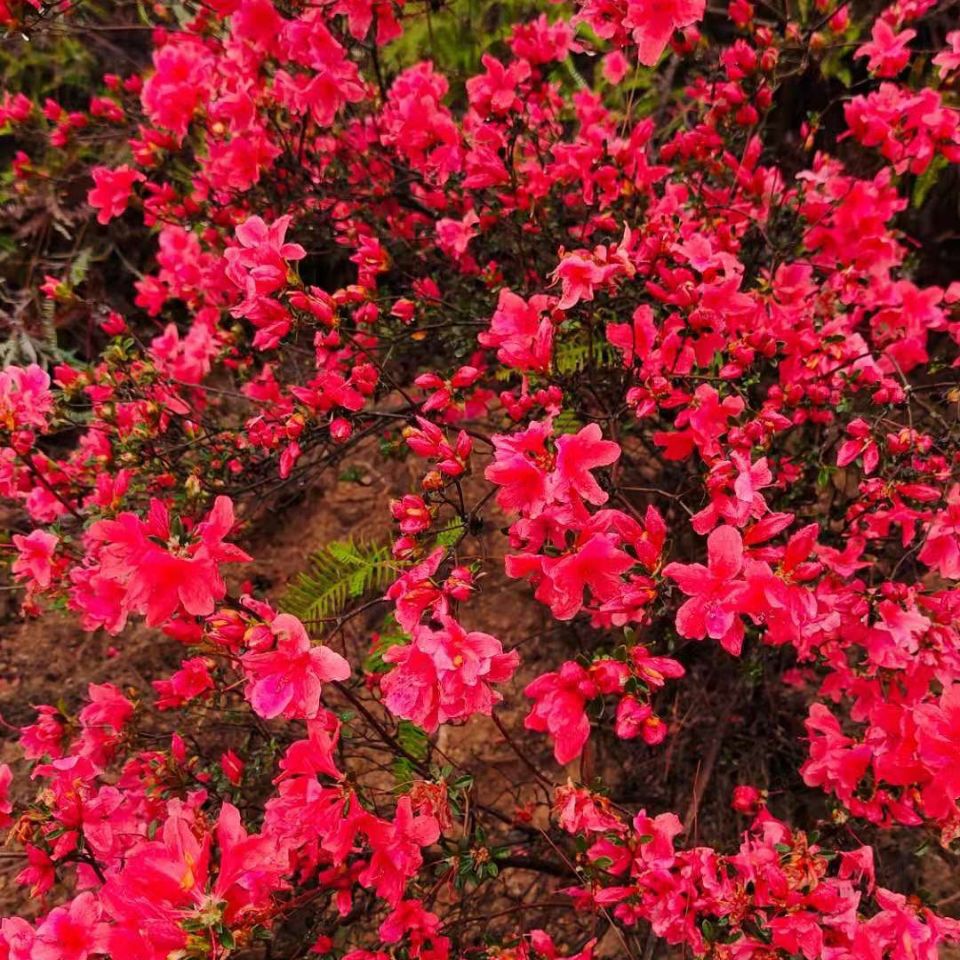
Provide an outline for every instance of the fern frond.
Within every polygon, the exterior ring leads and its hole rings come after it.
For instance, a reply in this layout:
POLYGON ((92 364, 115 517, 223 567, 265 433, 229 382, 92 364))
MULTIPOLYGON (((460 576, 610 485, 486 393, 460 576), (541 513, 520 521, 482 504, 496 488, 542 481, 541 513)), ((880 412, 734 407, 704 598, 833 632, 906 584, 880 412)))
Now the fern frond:
POLYGON ((93 251, 91 247, 86 247, 79 251, 79 252, 70 265, 68 275, 70 285, 74 287, 80 285, 86 278, 93 260, 93 251))
POLYGON ((592 364, 597 369, 603 369, 620 365, 621 361, 619 353, 607 341, 596 341, 591 352, 590 344, 581 339, 561 340, 557 345, 555 356, 555 368, 560 374, 565 375, 581 372, 592 364))
POLYGON ((435 546, 450 547, 454 546, 463 538, 465 526, 462 520, 456 519, 451 525, 438 531, 435 540, 435 546))
POLYGON ((388 545, 348 541, 332 541, 309 557, 307 570, 299 573, 284 595, 281 604, 284 610, 305 621, 315 621, 337 616, 342 613, 349 601, 373 592, 383 591, 394 578, 396 568, 388 545))
POLYGON ((559 435, 576 433, 585 425, 572 411, 564 409, 553 419, 553 429, 555 434, 559 435))

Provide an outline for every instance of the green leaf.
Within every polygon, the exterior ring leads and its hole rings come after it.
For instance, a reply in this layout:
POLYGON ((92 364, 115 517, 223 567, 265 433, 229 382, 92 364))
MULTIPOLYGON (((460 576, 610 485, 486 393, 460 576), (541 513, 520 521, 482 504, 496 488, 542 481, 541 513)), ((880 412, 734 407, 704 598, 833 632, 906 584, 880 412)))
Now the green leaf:
POLYGON ((70 286, 74 287, 80 285, 85 279, 89 270, 93 257, 93 250, 89 247, 85 247, 79 252, 70 265, 68 274, 70 286))
POLYGON ((449 547, 454 546, 462 536, 464 531, 464 525, 462 521, 458 520, 452 525, 440 531, 439 531, 435 539, 435 546, 449 547))
MULTIPOLYGON (((392 647, 409 643, 409 636, 399 632, 381 632, 371 652, 364 660, 363 669, 365 673, 384 673, 391 668, 383 659, 383 655, 392 647)), ((400 629, 393 623, 395 630, 400 629)))
POLYGON ((942 172, 948 164, 947 159, 941 154, 936 154, 925 171, 918 176, 911 195, 911 207, 918 208, 922 206, 930 192, 936 184, 942 172))
POLYGON ((395 760, 392 770, 394 779, 395 791, 402 792, 417 779, 417 775, 414 766, 406 757, 400 757, 395 760))
POLYGON ((394 578, 397 570, 388 545, 348 541, 334 541, 310 556, 307 570, 298 574, 285 593, 281 605, 284 610, 306 621, 314 621, 337 616, 342 613, 348 602, 370 593, 384 590, 394 578))
POLYGON ((622 359, 620 353, 605 340, 597 340, 591 345, 586 337, 579 336, 562 340, 557 344, 554 357, 554 362, 557 372, 563 375, 570 375, 590 368, 603 369, 622 367, 622 359))
POLYGON ((398 726, 397 741, 409 755, 422 762, 426 760, 429 748, 429 741, 426 733, 414 724, 405 720, 401 720, 398 726))
POLYGON ((578 432, 583 426, 583 422, 570 410, 562 410, 555 418, 553 422, 554 434, 570 434, 578 432))

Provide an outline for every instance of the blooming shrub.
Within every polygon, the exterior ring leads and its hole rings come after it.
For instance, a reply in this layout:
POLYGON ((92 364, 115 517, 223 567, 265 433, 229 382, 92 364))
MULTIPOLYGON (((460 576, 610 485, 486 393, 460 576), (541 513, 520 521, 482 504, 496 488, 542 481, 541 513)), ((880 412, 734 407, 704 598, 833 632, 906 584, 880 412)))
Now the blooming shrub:
MULTIPOLYGON (((141 620, 181 663, 144 690, 91 682, 84 704, 42 704, 19 732, 22 773, 0 766, 0 814, 22 856, 23 913, 0 921, 0 955, 16 960, 322 955, 337 959, 652 956, 659 942, 711 957, 933 958, 960 938, 960 923, 878 868, 871 838, 906 832, 954 851, 960 836, 960 283, 924 281, 902 218, 960 158, 960 31, 942 35, 935 0, 899 0, 872 15, 818 0, 791 20, 742 0, 708 13, 702 0, 584 0, 519 19, 466 78, 390 58, 401 36, 438 12, 408 0, 217 0, 156 8, 144 70, 103 77, 81 109, 5 90, 0 127, 12 144, 4 189, 23 204, 81 177, 75 222, 105 238, 120 281, 98 285, 74 260, 21 290, 54 332, 87 324, 88 346, 68 353, 19 329, 33 356, 0 371, 0 493, 18 518, 5 555, 27 616, 65 611, 83 631, 106 631, 122 647, 141 620), (806 757, 789 782, 736 785, 739 845, 704 845, 694 827, 712 759, 684 817, 623 793, 592 762, 599 743, 626 759, 670 751, 679 699, 705 647, 718 671, 735 662, 774 669, 804 705, 806 757), (340 546, 352 578, 330 615, 300 616, 256 585, 257 557, 244 523, 257 500, 291 483, 303 486, 356 449, 409 462, 414 484, 381 512, 387 581, 371 589, 362 554, 340 546), (498 566, 557 627, 537 648, 484 629, 484 578, 498 566), (449 747, 482 723, 522 762, 513 806, 489 802, 483 756, 449 747), (820 114, 793 123, 787 96, 808 72, 847 91, 820 114), (344 625, 374 610, 367 657, 347 647, 344 625), (824 794, 821 815, 777 799, 806 789, 824 794), (123 254, 132 236, 151 254, 142 271, 123 254), (227 725, 245 732, 227 748, 216 737, 227 725)), ((7 0, 0 21, 28 36, 50 23, 97 31, 99 12, 7 0)))

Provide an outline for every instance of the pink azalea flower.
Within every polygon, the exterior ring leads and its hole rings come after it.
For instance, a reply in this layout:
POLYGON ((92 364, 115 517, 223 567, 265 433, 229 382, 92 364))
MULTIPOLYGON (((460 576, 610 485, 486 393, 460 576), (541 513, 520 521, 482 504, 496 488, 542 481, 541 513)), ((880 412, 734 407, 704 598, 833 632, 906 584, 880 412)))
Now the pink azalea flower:
POLYGON ((430 553, 423 561, 408 569, 395 580, 386 593, 386 598, 395 602, 395 614, 397 621, 405 631, 411 632, 429 608, 444 613, 446 609, 446 598, 433 579, 447 551, 441 547, 430 553))
POLYGON ((615 86, 621 82, 628 72, 630 68, 630 63, 621 51, 614 50, 604 56, 602 62, 602 75, 607 82, 615 86))
POLYGON ((156 362, 158 369, 177 380, 190 384, 199 384, 209 372, 221 345, 215 334, 213 326, 199 318, 192 325, 186 336, 182 338, 176 325, 170 324, 166 327, 163 335, 153 338, 148 352, 156 362))
POLYGON ((553 430, 548 423, 534 421, 524 430, 508 435, 495 435, 493 439, 495 450, 495 460, 485 470, 484 477, 502 488, 497 492, 496 500, 501 509, 509 513, 520 513, 532 517, 538 516, 548 502, 549 494, 549 484, 548 475, 553 466, 553 457, 545 446, 553 430))
POLYGON ((201 656, 182 661, 181 666, 169 679, 152 681, 152 685, 158 694, 157 709, 164 710, 179 707, 214 688, 214 681, 210 675, 208 661, 201 656))
POLYGON ((858 48, 854 57, 868 57, 868 70, 880 77, 893 78, 908 65, 910 57, 909 42, 916 37, 916 30, 904 30, 896 34, 886 19, 881 17, 874 22, 871 34, 871 40, 858 48))
POLYGON ((267 720, 282 715, 289 719, 310 719, 318 715, 323 682, 348 680, 351 671, 349 664, 343 657, 328 647, 312 645, 306 629, 298 619, 288 614, 278 614, 269 626, 277 642, 273 650, 246 653, 241 659, 247 682, 245 695, 256 713, 267 720))
POLYGON ((954 580, 960 580, 960 485, 954 485, 947 496, 947 508, 936 514, 929 526, 923 546, 918 556, 920 561, 930 567, 938 570, 943 577, 954 580))
POLYGON ((587 702, 599 694, 599 689, 587 671, 573 661, 566 661, 558 672, 545 673, 529 684, 524 691, 525 695, 536 700, 524 723, 525 728, 539 732, 547 732, 554 741, 554 755, 558 763, 565 764, 579 756, 589 736, 590 724, 585 711, 587 702))
POLYGON ((17 874, 15 879, 18 884, 29 887, 31 896, 39 898, 44 896, 53 886, 57 879, 56 866, 50 856, 43 850, 27 842, 25 849, 27 860, 27 866, 17 874))
POLYGON ((216 829, 216 841, 220 856, 220 864, 212 889, 213 899, 226 903, 225 917, 229 921, 234 920, 245 912, 269 901, 272 896, 287 887, 284 878, 290 871, 290 859, 288 851, 272 836, 267 833, 249 834, 236 807, 229 803, 223 803, 216 829))
POLYGON ((734 810, 749 816, 755 816, 765 801, 765 793, 750 785, 737 785, 733 791, 731 805, 734 810))
POLYGON ((13 366, 0 370, 0 429, 13 430, 27 427, 46 428, 47 417, 53 408, 53 397, 50 391, 50 377, 37 363, 25 368, 13 366))
POLYGON ((741 397, 733 395, 725 397, 722 401, 716 390, 710 384, 703 384, 694 391, 693 402, 680 413, 675 422, 676 432, 657 431, 653 438, 655 443, 665 447, 664 456, 670 460, 683 460, 696 448, 704 458, 718 457, 721 451, 718 441, 727 431, 729 418, 740 415, 746 405, 741 397))
POLYGON ((432 522, 432 516, 422 497, 406 494, 399 500, 391 501, 390 506, 392 516, 397 520, 401 533, 411 536, 415 536, 427 530, 432 522))
MULTIPOLYGON (((24 919, 19 917, 5 917, 0 922, 0 950, 6 960, 31 960, 33 947, 36 939, 34 928, 24 919)), ((28 846, 28 855, 31 848, 28 846)))
POLYGON ((634 673, 647 687, 655 690, 664 687, 666 679, 676 679, 685 675, 685 670, 679 662, 671 658, 654 656, 643 646, 637 645, 632 648, 630 652, 631 665, 634 673))
POLYGON ((115 635, 123 629, 127 622, 128 610, 126 606, 127 590, 123 583, 102 575, 95 569, 75 568, 70 571, 72 586, 70 590, 69 603, 70 609, 81 612, 83 629, 92 631, 102 626, 110 633, 115 635))
POLYGON ((32 960, 85 960, 93 954, 107 953, 107 925, 100 920, 101 910, 98 899, 92 892, 85 892, 76 896, 67 907, 58 907, 51 911, 37 929, 31 956, 32 960))
POLYGON ((573 252, 564 256, 551 276, 556 281, 561 283, 561 296, 557 306, 559 310, 568 310, 580 302, 593 300, 595 288, 604 284, 610 274, 609 266, 600 264, 590 253, 573 252))
POLYGON ((22 579, 31 579, 42 591, 50 586, 53 570, 53 559, 59 539, 54 535, 39 529, 26 536, 14 534, 12 540, 19 553, 11 568, 14 575, 22 579))
POLYGON ((99 684, 90 683, 87 689, 89 703, 79 712, 79 719, 85 727, 105 728, 115 733, 120 733, 134 712, 134 706, 115 685, 109 683, 99 684))
POLYGON ((219 569, 222 563, 243 562, 251 559, 245 552, 223 541, 235 524, 232 503, 228 497, 218 496, 207 518, 197 526, 190 536, 173 534, 169 510, 160 500, 153 500, 146 521, 131 512, 120 513, 115 520, 100 520, 89 531, 90 539, 100 544, 101 575, 125 587, 123 603, 128 611, 145 612, 148 625, 155 626, 169 620, 181 607, 187 614, 205 616, 213 612, 216 601, 225 595, 226 587, 219 569))
POLYGON ((258 299, 279 290, 287 282, 288 270, 287 261, 296 261, 306 256, 306 252, 301 245, 284 241, 293 217, 285 215, 268 225, 261 217, 255 215, 250 217, 236 228, 235 235, 239 245, 227 249, 224 254, 227 263, 225 271, 226 275, 245 295, 247 304, 255 303, 258 299))
POLYGON ((0 764, 0 827, 4 827, 9 826, 12 821, 11 814, 13 807, 12 801, 9 796, 9 792, 13 776, 12 772, 8 764, 0 764))
POLYGON ((307 739, 296 741, 289 746, 279 764, 282 773, 277 777, 277 781, 296 775, 314 776, 320 772, 338 780, 344 775, 337 768, 334 756, 339 735, 340 723, 336 716, 328 711, 322 709, 316 718, 307 721, 307 739))
POLYGON ((625 826, 612 811, 609 800, 605 797, 592 793, 585 788, 574 786, 569 780, 567 784, 556 788, 553 803, 553 812, 562 828, 572 835, 583 832, 605 833, 609 832, 622 834, 626 832, 625 826))
POLYGON ((653 312, 649 305, 642 304, 634 310, 631 323, 614 323, 608 324, 605 331, 608 342, 620 351, 625 365, 632 366, 636 361, 641 363, 647 359, 657 337, 657 329, 653 312))
POLYGON ((88 201, 98 212, 97 219, 100 224, 106 224, 112 219, 121 215, 127 207, 134 183, 145 181, 144 175, 125 164, 113 169, 103 166, 93 167, 92 174, 95 186, 88 192, 88 201))
POLYGON ((595 505, 601 505, 607 501, 608 495, 599 485, 590 471, 602 466, 609 466, 619 458, 621 451, 619 444, 612 441, 603 440, 599 424, 591 423, 584 427, 576 435, 564 435, 557 438, 556 478, 553 487, 554 494, 560 500, 572 493, 595 505))
POLYGON ((960 745, 960 683, 952 683, 944 689, 937 703, 920 704, 916 712, 918 731, 917 754, 934 776, 927 790, 933 801, 944 809, 949 809, 951 804, 943 801, 956 801, 960 796, 960 771, 956 762, 960 745))
POLYGON ((932 61, 939 69, 939 76, 942 80, 952 73, 960 69, 960 30, 953 30, 945 36, 948 46, 935 56, 932 61))
POLYGON ((232 750, 228 750, 221 754, 220 763, 221 771, 230 783, 234 786, 239 786, 242 782, 245 765, 244 761, 232 750))
POLYGON ((199 38, 166 44, 153 52, 154 72, 143 85, 141 100, 145 111, 153 122, 176 135, 178 142, 186 133, 194 113, 209 95, 212 85, 213 58, 199 38))
POLYGON ((872 750, 865 744, 859 744, 843 734, 840 723, 827 706, 821 703, 813 703, 809 710, 809 716, 805 723, 810 743, 810 759, 800 768, 805 784, 812 786, 820 786, 836 793, 842 799, 850 799, 870 764, 872 750))
POLYGON ((465 256, 470 242, 477 234, 478 230, 479 218, 475 211, 470 210, 459 220, 448 218, 443 218, 437 221, 436 230, 438 246, 454 260, 459 260, 465 256))
POLYGON ((869 475, 875 471, 879 463, 879 452, 877 444, 873 441, 871 427, 861 418, 857 418, 848 422, 847 431, 850 438, 841 445, 837 457, 837 465, 842 468, 862 456, 865 474, 869 475))
POLYGON ((551 364, 554 329, 554 324, 547 311, 552 299, 543 295, 534 295, 528 301, 504 287, 500 292, 497 307, 490 321, 490 329, 477 335, 481 346, 497 349, 497 358, 501 363, 519 370, 546 372, 551 364))
POLYGON ((421 848, 436 842, 440 835, 440 827, 436 818, 431 815, 417 815, 413 813, 410 796, 402 796, 398 802, 394 822, 390 823, 372 817, 364 829, 367 834, 373 852, 368 866, 360 875, 359 880, 365 887, 372 888, 393 907, 400 902, 406 881, 418 871, 423 862, 421 848))
POLYGON ((389 710, 396 716, 408 719, 422 729, 430 732, 436 730, 442 721, 440 679, 434 659, 414 644, 391 647, 384 655, 385 660, 396 665, 380 682, 384 700, 389 710))
POLYGON ((734 527, 722 526, 713 531, 707 541, 708 565, 671 563, 663 569, 664 575, 675 580, 684 594, 690 597, 677 611, 676 626, 681 636, 693 639, 702 639, 707 636, 720 641, 722 646, 735 655, 739 655, 744 635, 743 621, 738 617, 747 588, 745 581, 735 579, 743 567, 743 542, 740 533, 734 527))
POLYGON ((519 655, 515 652, 505 653, 499 640, 486 633, 465 631, 457 621, 446 615, 439 616, 443 628, 437 631, 419 624, 414 630, 412 645, 391 647, 384 655, 385 662, 396 664, 395 668, 380 680, 385 703, 395 715, 408 719, 430 732, 442 723, 465 720, 477 713, 488 715, 501 698, 492 685, 509 681, 519 662, 519 655))
POLYGON ((382 942, 390 944, 398 943, 406 937, 410 945, 410 954, 415 957, 420 955, 425 943, 430 943, 431 952, 436 951, 438 956, 445 956, 447 940, 439 935, 441 921, 434 913, 427 911, 419 900, 404 900, 399 903, 394 910, 381 924, 378 931, 382 942))
POLYGON ((625 696, 618 704, 615 727, 616 735, 622 739, 633 739, 639 736, 649 745, 655 745, 662 742, 667 734, 667 727, 663 720, 655 714, 650 704, 642 703, 631 696, 625 696))
POLYGON ((706 0, 628 0, 626 16, 623 21, 624 26, 632 31, 632 36, 638 48, 638 58, 645 66, 655 66, 675 30, 698 23, 704 16, 706 0))
POLYGON ((537 598, 548 604, 554 616, 560 620, 570 620, 583 608, 584 592, 588 587, 593 598, 602 603, 613 600, 622 588, 621 576, 635 565, 634 559, 616 546, 616 540, 612 535, 596 533, 590 536, 572 552, 557 558, 543 558, 542 565, 544 578, 536 594, 537 598))
POLYGON ((59 710, 51 705, 40 705, 35 708, 38 717, 34 724, 23 726, 20 731, 20 745, 25 757, 30 760, 36 760, 46 755, 54 759, 62 756, 63 750, 61 743, 65 731, 59 710))
POLYGON ((531 73, 530 64, 525 60, 519 59, 506 66, 490 54, 484 54, 481 61, 486 72, 470 78, 467 82, 467 90, 471 106, 482 118, 494 114, 503 114, 515 109, 519 104, 518 92, 531 73))

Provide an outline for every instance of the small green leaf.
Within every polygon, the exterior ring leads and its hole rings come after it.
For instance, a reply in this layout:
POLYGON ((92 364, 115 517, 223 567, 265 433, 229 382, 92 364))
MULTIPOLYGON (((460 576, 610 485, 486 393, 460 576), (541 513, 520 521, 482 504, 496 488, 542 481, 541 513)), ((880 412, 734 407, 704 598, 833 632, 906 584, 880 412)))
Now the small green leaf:
POLYGON ((426 733, 414 724, 406 720, 400 720, 398 727, 397 740, 406 752, 420 762, 426 760, 429 750, 429 741, 426 733))
POLYGON ((936 184, 941 174, 948 164, 947 159, 941 154, 936 154, 924 172, 917 177, 911 196, 911 206, 915 208, 921 207, 936 184))

